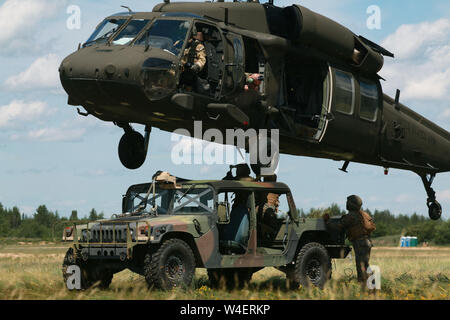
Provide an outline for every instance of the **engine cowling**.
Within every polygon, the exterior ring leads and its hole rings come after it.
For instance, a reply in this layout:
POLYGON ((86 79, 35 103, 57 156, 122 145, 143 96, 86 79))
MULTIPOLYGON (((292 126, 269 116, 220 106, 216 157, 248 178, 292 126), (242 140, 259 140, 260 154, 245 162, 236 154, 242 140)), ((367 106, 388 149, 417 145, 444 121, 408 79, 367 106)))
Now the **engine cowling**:
POLYGON ((290 31, 289 37, 293 44, 301 45, 313 48, 329 56, 356 67, 365 73, 376 73, 380 71, 384 63, 383 55, 375 51, 350 30, 338 23, 328 18, 299 5, 293 5, 284 9, 285 16, 290 20, 293 27, 290 31))

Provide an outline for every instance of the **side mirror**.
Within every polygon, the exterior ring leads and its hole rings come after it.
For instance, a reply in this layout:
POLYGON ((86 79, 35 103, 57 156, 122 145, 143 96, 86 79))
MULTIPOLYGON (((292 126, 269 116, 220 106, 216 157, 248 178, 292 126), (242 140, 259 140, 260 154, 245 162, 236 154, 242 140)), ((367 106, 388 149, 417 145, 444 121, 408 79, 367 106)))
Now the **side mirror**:
POLYGON ((227 202, 220 202, 219 204, 218 202, 217 208, 218 224, 228 224, 230 221, 230 216, 229 207, 227 202))
POLYGON ((128 199, 126 195, 123 195, 122 198, 122 213, 125 213, 127 210, 128 199))

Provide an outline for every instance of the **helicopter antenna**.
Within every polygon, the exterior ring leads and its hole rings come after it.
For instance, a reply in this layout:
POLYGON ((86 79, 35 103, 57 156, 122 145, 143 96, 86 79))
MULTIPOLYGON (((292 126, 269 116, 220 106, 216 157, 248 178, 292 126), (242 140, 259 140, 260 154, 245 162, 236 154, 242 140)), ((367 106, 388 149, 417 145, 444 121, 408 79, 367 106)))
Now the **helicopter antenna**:
POLYGON ((132 13, 132 10, 127 6, 123 6, 123 4, 121 7, 126 9, 130 12, 128 13, 132 13))

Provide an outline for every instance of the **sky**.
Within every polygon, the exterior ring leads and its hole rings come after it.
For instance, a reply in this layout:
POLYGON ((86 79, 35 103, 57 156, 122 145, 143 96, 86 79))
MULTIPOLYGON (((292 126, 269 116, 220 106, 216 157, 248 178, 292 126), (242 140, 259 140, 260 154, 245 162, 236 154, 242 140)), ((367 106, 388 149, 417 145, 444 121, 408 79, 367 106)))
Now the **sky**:
MULTIPOLYGON (((117 155, 117 145, 123 133, 121 129, 91 116, 85 118, 77 115, 76 108, 67 105, 67 96, 59 83, 58 68, 63 58, 77 49, 79 43, 86 41, 98 23, 107 16, 124 10, 120 5, 127 5, 135 11, 149 11, 159 2, 151 0, 0 0, 0 203, 9 208, 16 206, 27 215, 32 215, 40 204, 44 204, 52 211, 58 210, 60 216, 69 216, 72 210, 78 210, 80 216, 87 215, 91 208, 104 212, 106 217, 121 211, 121 199, 129 185, 149 181, 157 170, 168 171, 177 176, 196 179, 220 179, 225 176, 228 165, 177 165, 170 160, 174 144, 169 133, 154 129, 150 139, 150 150, 145 164, 138 170, 130 171, 122 167, 117 155), (80 25, 73 15, 79 9, 80 25)), ((447 130, 450 130, 450 3, 446 0, 417 1, 395 0, 308 0, 297 3, 339 22, 354 32, 381 44, 396 55, 395 59, 387 58, 380 75, 388 81, 382 83, 385 93, 393 96, 397 88, 402 90, 402 102, 447 130), (379 25, 367 23, 372 21, 374 4, 379 8, 379 25)), ((298 208, 326 207, 334 202, 345 208, 346 196, 356 193, 362 197, 365 208, 382 210, 387 209, 396 214, 427 214, 425 191, 419 177, 408 171, 393 170, 385 177, 383 168, 351 163, 348 175, 338 170, 343 163, 303 157, 281 156, 278 180, 289 184, 298 208)), ((450 173, 438 175, 433 186, 444 209, 444 218, 450 218, 450 173)), ((274 1, 279 6, 292 5, 292 1, 274 1)), ((142 126, 134 126, 138 130, 143 131, 142 126)))

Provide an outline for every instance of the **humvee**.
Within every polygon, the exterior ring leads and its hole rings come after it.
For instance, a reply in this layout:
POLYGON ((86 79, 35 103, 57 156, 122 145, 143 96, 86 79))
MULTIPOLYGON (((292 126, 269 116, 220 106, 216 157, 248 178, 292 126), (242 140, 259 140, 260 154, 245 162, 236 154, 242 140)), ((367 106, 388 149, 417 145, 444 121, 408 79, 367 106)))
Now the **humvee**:
MULTIPOLYGON (((106 289, 110 284, 114 274, 126 269, 144 276, 149 287, 166 290, 176 287, 187 287, 192 283, 196 268, 206 268, 211 287, 225 286, 229 289, 246 286, 254 273, 266 267, 274 267, 285 272, 289 287, 314 285, 320 287, 331 277, 331 259, 345 258, 352 248, 345 245, 345 233, 327 227, 322 219, 312 219, 299 217, 290 188, 284 183, 228 180, 188 180, 174 177, 165 172, 157 172, 151 182, 131 186, 123 197, 122 213, 107 219, 69 227, 64 230, 63 241, 72 242, 63 261, 63 275, 66 282, 69 276, 67 270, 70 265, 79 266, 81 273, 81 290, 95 285, 106 289), (268 204, 269 197, 273 201, 268 204)), ((336 223, 338 219, 332 218, 330 223, 336 223)))

